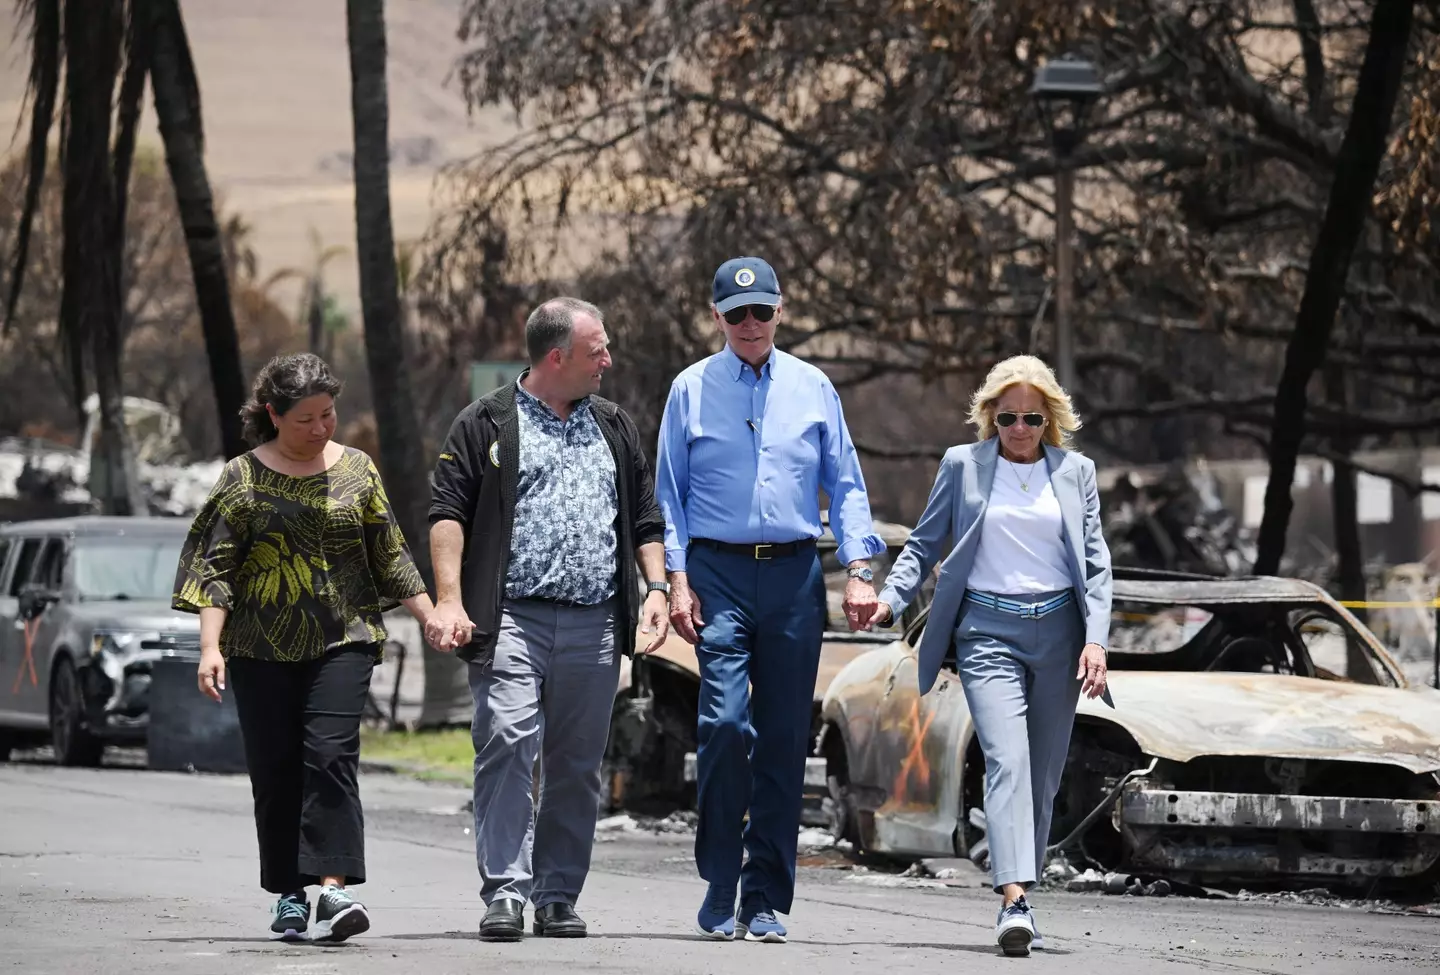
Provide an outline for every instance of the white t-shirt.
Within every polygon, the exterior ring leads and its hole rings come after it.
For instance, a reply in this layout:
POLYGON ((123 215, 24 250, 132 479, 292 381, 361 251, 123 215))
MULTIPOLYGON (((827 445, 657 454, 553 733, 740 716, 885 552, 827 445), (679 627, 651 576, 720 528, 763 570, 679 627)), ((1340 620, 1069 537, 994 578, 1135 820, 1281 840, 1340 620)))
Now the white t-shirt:
POLYGON ((977 553, 967 585, 972 590, 1004 595, 1026 595, 1064 590, 1073 587, 1063 535, 1061 508, 1050 481, 1048 465, 1044 458, 1032 464, 1013 464, 1002 456, 997 458, 997 468, 983 522, 977 553))

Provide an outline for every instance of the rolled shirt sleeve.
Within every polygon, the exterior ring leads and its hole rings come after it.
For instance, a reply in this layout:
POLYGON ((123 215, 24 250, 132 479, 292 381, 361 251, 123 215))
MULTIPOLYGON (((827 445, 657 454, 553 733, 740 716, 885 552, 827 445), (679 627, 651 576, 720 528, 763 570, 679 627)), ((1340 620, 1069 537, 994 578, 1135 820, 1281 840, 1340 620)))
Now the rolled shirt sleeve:
POLYGON ((886 548, 884 540, 874 532, 873 520, 857 451, 849 433, 838 392, 827 378, 823 383, 826 418, 822 443, 821 484, 830 500, 830 526, 837 543, 837 555, 842 566, 860 560, 868 560, 884 552, 886 548))

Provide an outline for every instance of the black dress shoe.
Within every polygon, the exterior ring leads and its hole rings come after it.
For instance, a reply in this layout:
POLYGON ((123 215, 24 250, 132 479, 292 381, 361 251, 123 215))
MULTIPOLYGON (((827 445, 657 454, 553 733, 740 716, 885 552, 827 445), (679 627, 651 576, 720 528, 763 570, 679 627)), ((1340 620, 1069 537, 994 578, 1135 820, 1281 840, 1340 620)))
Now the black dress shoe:
POLYGON ((585 922, 579 917, 571 906, 562 902, 556 902, 537 909, 534 916, 533 931, 537 936, 560 938, 583 938, 588 934, 585 922))
POLYGON ((523 902, 512 898, 498 898, 492 902, 480 924, 479 934, 482 941, 519 941, 523 935, 523 902))

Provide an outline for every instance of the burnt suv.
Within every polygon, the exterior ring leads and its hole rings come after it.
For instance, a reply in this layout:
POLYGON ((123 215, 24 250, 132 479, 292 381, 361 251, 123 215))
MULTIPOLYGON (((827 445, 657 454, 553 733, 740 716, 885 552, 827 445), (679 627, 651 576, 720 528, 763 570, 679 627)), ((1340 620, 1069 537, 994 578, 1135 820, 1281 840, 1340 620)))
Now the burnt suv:
POLYGON ((50 743, 60 765, 98 765, 107 743, 144 744, 147 736, 151 667, 164 655, 192 655, 199 650, 198 618, 170 609, 171 591, 189 520, 174 518, 86 516, 0 525, 0 761, 14 748, 50 743))

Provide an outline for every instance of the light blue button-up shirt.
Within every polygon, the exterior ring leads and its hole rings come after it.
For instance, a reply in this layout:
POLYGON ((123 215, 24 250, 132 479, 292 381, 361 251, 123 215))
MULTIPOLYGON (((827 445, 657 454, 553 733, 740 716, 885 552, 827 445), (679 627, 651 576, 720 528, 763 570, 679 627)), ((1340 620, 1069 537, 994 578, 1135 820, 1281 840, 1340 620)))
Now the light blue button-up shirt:
POLYGON ((822 370, 776 349, 757 375, 728 346, 688 368, 673 381, 660 427, 656 475, 656 496, 666 522, 666 570, 685 571, 688 545, 694 537, 741 544, 784 543, 822 535, 818 492, 822 488, 830 500, 830 522, 842 564, 873 557, 886 550, 883 540, 874 532, 869 502, 856 450, 845 425, 839 395, 822 370))

